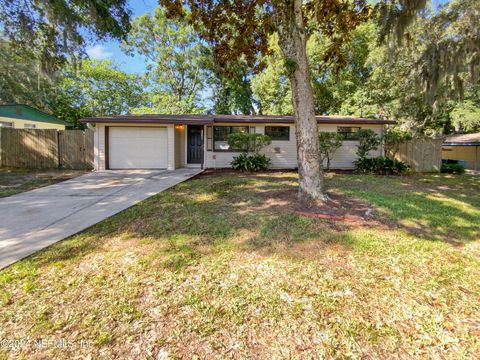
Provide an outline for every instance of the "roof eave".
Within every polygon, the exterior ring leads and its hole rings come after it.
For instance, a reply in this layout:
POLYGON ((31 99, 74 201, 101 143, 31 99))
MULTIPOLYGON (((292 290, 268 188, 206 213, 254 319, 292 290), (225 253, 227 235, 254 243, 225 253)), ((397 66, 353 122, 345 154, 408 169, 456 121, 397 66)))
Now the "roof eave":
MULTIPOLYGON (((124 116, 126 117, 91 117, 79 119, 81 123, 115 123, 124 124, 128 123, 149 124, 171 124, 194 125, 192 124, 207 125, 217 123, 248 124, 294 124, 294 118, 272 118, 268 119, 264 118, 253 119, 243 118, 239 119, 215 118, 205 118, 207 119, 195 118, 174 119, 168 118, 147 118, 138 116, 132 117, 124 116)), ((391 120, 361 119, 346 119, 344 118, 334 119, 319 118, 316 123, 323 124, 355 124, 359 125, 363 124, 390 125, 396 124, 396 122, 391 120)))
POLYGON ((83 118, 79 120, 82 123, 104 123, 135 124, 163 124, 186 125, 197 124, 202 125, 207 125, 213 123, 213 120, 203 119, 196 120, 194 119, 157 119, 135 118, 96 118, 83 118))
POLYGON ((444 141, 443 146, 480 146, 480 142, 445 142, 444 141))

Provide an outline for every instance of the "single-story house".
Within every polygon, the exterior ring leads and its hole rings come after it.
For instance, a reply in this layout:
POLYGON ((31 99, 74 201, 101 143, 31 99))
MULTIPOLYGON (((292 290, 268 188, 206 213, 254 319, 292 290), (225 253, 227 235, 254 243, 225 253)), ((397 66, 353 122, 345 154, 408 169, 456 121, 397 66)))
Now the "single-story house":
POLYGON ((54 116, 27 105, 23 104, 8 104, 6 105, 0 105, 0 127, 4 127, 22 129, 51 129, 64 130, 68 124, 64 121, 59 119, 54 116))
MULTIPOLYGON (((230 149, 227 140, 229 134, 235 132, 252 132, 269 135, 273 142, 262 151, 271 158, 271 168, 297 168, 297 160, 294 116, 258 115, 152 115, 126 115, 84 118, 81 122, 95 125, 94 146, 94 157, 95 169, 166 169, 171 170, 182 167, 229 168, 233 157, 238 155, 237 151, 230 149)), ((394 121, 369 119, 341 116, 316 116, 320 131, 338 132, 344 137, 343 146, 337 150, 330 168, 345 169, 352 168, 356 157, 357 140, 356 133, 359 129, 371 129, 380 135, 387 125, 396 123, 394 121)), ((379 148, 373 156, 377 156, 383 154, 383 148, 379 148)))
POLYGON ((470 134, 458 134, 447 136, 443 144, 442 151, 442 159, 449 160, 461 160, 466 161, 466 169, 480 170, 480 133, 472 133, 470 134))

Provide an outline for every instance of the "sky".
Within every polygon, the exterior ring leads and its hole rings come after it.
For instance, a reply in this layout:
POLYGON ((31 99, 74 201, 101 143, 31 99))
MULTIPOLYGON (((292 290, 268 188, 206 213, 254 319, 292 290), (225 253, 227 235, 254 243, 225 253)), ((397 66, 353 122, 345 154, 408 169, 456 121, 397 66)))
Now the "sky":
MULTIPOLYGON (((129 56, 123 53, 120 47, 120 42, 117 40, 108 40, 110 41, 99 42, 88 46, 86 50, 90 58, 100 60, 109 59, 115 62, 121 70, 131 73, 143 73, 146 69, 146 65, 143 57, 139 55, 129 56)), ((128 5, 132 12, 132 17, 142 15, 147 12, 153 13, 154 9, 158 4, 158 0, 129 0, 128 5)), ((449 0, 431 0, 434 7, 444 4, 449 0)))
MULTIPOLYGON (((143 57, 139 55, 131 56, 124 54, 120 47, 120 42, 117 40, 108 40, 110 41, 99 42, 86 47, 87 54, 90 58, 99 60, 108 59, 114 61, 119 67, 123 71, 131 73, 142 73, 147 69, 143 57)), ((153 13, 154 9, 158 4, 158 0, 129 0, 129 7, 132 12, 132 18, 149 12, 153 13)))

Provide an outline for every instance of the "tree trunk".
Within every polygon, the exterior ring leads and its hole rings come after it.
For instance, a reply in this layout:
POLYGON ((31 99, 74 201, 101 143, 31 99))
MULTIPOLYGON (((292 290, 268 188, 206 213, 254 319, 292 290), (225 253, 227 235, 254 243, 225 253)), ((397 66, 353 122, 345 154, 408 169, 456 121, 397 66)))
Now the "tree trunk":
POLYGON ((324 188, 323 171, 319 151, 318 126, 315 118, 313 92, 311 84, 310 75, 306 51, 306 39, 302 7, 302 0, 294 0, 286 1, 280 0, 276 2, 275 11, 276 22, 279 35, 279 45, 283 54, 287 71, 291 85, 293 106, 295 115, 298 169, 299 173, 299 199, 304 200, 327 200, 324 188))

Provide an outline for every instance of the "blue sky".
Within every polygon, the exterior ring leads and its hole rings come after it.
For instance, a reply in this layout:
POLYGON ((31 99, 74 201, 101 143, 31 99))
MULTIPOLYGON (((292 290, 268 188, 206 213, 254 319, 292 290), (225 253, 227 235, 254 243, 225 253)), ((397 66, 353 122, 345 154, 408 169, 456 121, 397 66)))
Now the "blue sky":
MULTIPOLYGON (((120 42, 115 40, 109 40, 111 41, 99 42, 91 45, 87 47, 87 53, 90 58, 99 59, 109 59, 114 61, 124 71, 132 73, 143 73, 146 69, 145 63, 143 57, 138 55, 130 56, 125 55, 120 48, 120 42)), ((133 17, 141 15, 147 12, 153 12, 155 8, 158 4, 158 0, 129 0, 129 7, 132 11, 133 17)), ((445 4, 449 0, 432 0, 433 6, 436 7, 441 4, 445 4)))
MULTIPOLYGON (((87 46, 87 53, 90 58, 99 59, 109 59, 117 63, 122 70, 133 73, 142 73, 146 69, 143 57, 136 55, 132 57, 124 54, 120 48, 120 41, 112 40, 110 41, 100 42, 87 46)), ((129 0, 129 7, 132 11, 133 17, 141 15, 147 12, 153 12, 155 8, 158 4, 158 0, 129 0)))

